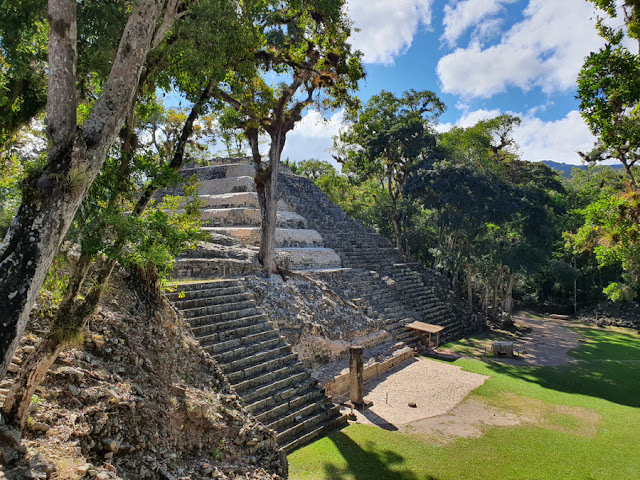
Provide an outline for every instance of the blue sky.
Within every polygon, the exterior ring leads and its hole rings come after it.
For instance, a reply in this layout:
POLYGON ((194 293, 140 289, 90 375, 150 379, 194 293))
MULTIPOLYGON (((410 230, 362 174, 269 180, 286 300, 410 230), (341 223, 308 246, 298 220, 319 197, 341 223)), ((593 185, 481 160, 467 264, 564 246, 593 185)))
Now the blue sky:
MULTIPOLYGON (((367 75, 357 95, 364 100, 383 89, 398 93, 411 88, 433 90, 447 104, 448 110, 441 118, 438 130, 445 131, 453 125, 470 126, 479 120, 505 113, 517 114, 523 122, 514 133, 522 159, 533 161, 548 160, 577 164, 581 162, 576 150, 589 150, 595 141, 579 115, 575 81, 584 57, 604 44, 594 30, 595 16, 592 4, 582 0, 348 0, 349 14, 360 31, 354 34, 353 45, 363 52, 367 75)), ((298 161, 311 157, 330 160, 331 139, 344 125, 340 111, 323 121, 319 112, 311 111, 288 137, 283 157, 298 161)))

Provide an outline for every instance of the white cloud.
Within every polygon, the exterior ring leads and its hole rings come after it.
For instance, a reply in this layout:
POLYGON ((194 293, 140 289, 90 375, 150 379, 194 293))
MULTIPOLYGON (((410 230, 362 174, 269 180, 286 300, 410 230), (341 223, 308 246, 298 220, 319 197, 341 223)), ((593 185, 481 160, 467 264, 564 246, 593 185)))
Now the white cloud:
POLYGON ((354 32, 352 41, 354 48, 363 51, 365 63, 375 63, 392 64, 395 57, 404 53, 411 45, 414 37, 421 25, 428 27, 431 22, 431 17, 433 0, 396 0, 392 2, 385 0, 348 0, 348 13, 359 32, 354 32))
MULTIPOLYGON (((536 111, 544 110, 544 106, 536 107, 525 113, 504 112, 498 109, 481 109, 470 111, 463 105, 461 118, 453 124, 449 123, 438 124, 436 128, 438 132, 446 132, 455 125, 465 128, 475 125, 479 121, 493 118, 503 113, 515 115, 521 118, 521 125, 514 130, 514 138, 519 147, 520 156, 524 160, 533 161, 550 160, 578 165, 582 163, 577 151, 589 151, 593 146, 595 140, 577 110, 570 111, 565 117, 555 121, 545 121, 535 116, 536 111)), ((330 155, 333 144, 333 139, 345 126, 343 109, 325 120, 320 112, 311 109, 288 135, 282 157, 283 160, 287 158, 296 162, 313 157, 331 163, 339 169, 340 167, 330 155)))
POLYGON ((534 87, 541 87, 545 93, 564 91, 574 87, 577 74, 585 57, 590 51, 598 49, 603 43, 594 29, 592 4, 581 0, 550 1, 546 0, 531 0, 524 12, 524 20, 512 26, 503 36, 499 43, 485 48, 476 38, 465 48, 459 48, 439 61, 437 71, 444 92, 462 95, 467 98, 480 97, 486 98, 504 91, 512 85, 526 91, 534 87))
POLYGON ((474 37, 487 37, 489 33, 494 31, 501 23, 500 19, 483 20, 488 17, 491 17, 504 10, 504 5, 516 2, 517 0, 464 0, 458 1, 453 6, 449 5, 445 5, 443 22, 444 26, 444 32, 441 38, 447 42, 449 46, 454 46, 461 35, 471 27, 476 27, 474 37))
POLYGON ((581 163, 581 158, 576 151, 588 151, 592 149, 595 139, 581 117, 579 111, 573 109, 565 117, 555 121, 546 122, 536 117, 529 115, 522 116, 522 123, 514 132, 514 138, 521 151, 521 157, 525 160, 533 161, 550 160, 577 165, 581 163))
POLYGON ((501 111, 498 109, 487 110, 485 109, 481 109, 473 111, 468 111, 468 107, 465 105, 461 105, 458 109, 463 110, 463 114, 457 122, 453 123, 448 123, 438 124, 436 127, 436 131, 440 133, 447 132, 454 126, 465 128, 475 125, 478 121, 494 118, 500 115, 501 111))
POLYGON ((329 152, 333 145, 333 137, 338 134, 344 126, 344 111, 341 110, 333 114, 330 118, 325 120, 320 112, 312 110, 305 115, 301 121, 297 123, 293 130, 288 134, 282 156, 283 160, 287 158, 294 161, 299 161, 311 158, 328 161, 337 167, 339 166, 331 156, 329 152))
MULTIPOLYGON (((521 118, 521 124, 514 129, 513 137, 519 148, 519 155, 524 160, 535 162, 545 160, 549 160, 577 165, 581 164, 581 158, 576 151, 589 151, 593 147, 595 139, 582 119, 579 112, 575 110, 569 112, 565 117, 555 121, 544 121, 534 115, 536 111, 544 110, 544 106, 529 110, 526 114, 511 112, 505 112, 521 118)), ((475 125, 478 121, 494 118, 502 113, 499 109, 489 110, 482 109, 469 112, 467 110, 455 124, 450 123, 438 125, 437 130, 442 133, 450 130, 454 125, 465 128, 475 125)))

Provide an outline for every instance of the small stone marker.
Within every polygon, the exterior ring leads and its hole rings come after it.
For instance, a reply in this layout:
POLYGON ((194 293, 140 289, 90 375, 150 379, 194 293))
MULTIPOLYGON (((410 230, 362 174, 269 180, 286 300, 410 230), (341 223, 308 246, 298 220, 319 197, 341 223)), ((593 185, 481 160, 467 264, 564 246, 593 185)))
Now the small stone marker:
POLYGON ((417 408, 417 404, 414 402, 410 402, 409 401, 408 406, 412 408, 417 408))
POLYGON ((495 356, 501 355, 505 355, 509 357, 513 357, 513 351, 514 347, 513 342, 501 341, 497 342, 493 342, 492 347, 492 351, 495 356))

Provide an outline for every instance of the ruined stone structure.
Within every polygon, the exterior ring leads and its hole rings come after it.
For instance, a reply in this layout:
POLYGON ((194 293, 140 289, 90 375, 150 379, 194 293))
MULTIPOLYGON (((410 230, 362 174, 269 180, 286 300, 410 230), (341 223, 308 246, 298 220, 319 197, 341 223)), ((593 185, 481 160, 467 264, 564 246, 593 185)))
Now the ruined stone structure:
MULTIPOLYGON (((252 166, 245 162, 218 160, 214 166, 189 168, 181 172, 185 178, 197 177, 200 181, 203 225, 211 240, 178 260, 174 273, 176 280, 192 280, 188 283, 179 283, 169 295, 190 323, 194 334, 219 363, 247 407, 258 419, 277 432, 279 444, 289 451, 345 421, 292 351, 291 346, 256 305, 254 297, 239 278, 260 272, 257 255, 260 238, 260 216, 252 177, 254 173, 252 166)), ((360 223, 351 219, 326 197, 310 180, 285 173, 280 178, 281 190, 276 234, 277 262, 290 270, 303 271, 306 276, 327 285, 350 305, 354 305, 375 321, 369 324, 369 330, 361 332, 364 337, 390 341, 394 349, 416 344, 416 339, 403 327, 406 323, 417 320, 446 326, 442 341, 458 338, 471 327, 469 314, 436 274, 408 260, 383 237, 360 223), (378 332, 371 332, 371 325, 377 325, 378 332)), ((183 194, 180 186, 164 193, 176 195, 183 194)))

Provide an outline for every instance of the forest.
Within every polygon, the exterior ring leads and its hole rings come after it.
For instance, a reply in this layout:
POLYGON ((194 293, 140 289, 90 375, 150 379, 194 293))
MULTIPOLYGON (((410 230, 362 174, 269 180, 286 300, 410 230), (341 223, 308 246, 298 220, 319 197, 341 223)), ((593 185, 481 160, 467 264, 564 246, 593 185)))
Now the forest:
MULTIPOLYGON (((256 169, 255 183, 260 207, 262 235, 259 258, 266 276, 281 273, 274 254, 279 167, 286 138, 309 107, 345 111, 346 127, 334 140, 333 154, 337 165, 313 159, 281 162, 294 173, 309 177, 345 212, 388 237, 396 248, 443 275, 469 308, 493 319, 518 307, 566 314, 588 309, 603 301, 632 302, 640 291, 640 203, 635 162, 640 158, 640 60, 627 45, 640 42, 637 2, 625 1, 627 15, 620 30, 598 23, 604 46, 586 58, 577 82, 582 117, 599 141, 591 151, 581 153, 589 169, 575 169, 566 178, 545 165, 522 159, 512 134, 521 119, 507 114, 441 133, 436 126, 447 106, 431 91, 380 92, 362 103, 355 94, 365 74, 361 52, 350 49, 351 25, 341 0, 315 1, 147 0, 115 2, 60 0, 27 0, 4 3, 0 26, 0 233, 4 239, 0 248, 0 379, 4 376, 35 304, 50 321, 50 329, 23 371, 4 408, 6 422, 24 426, 33 392, 64 347, 80 339, 118 264, 157 291, 169 276, 176 256, 202 240, 196 179, 184 197, 153 198, 160 189, 179 183, 179 170, 186 164, 207 164, 214 146, 249 157, 256 169), (163 92, 179 92, 189 109, 170 109, 163 103, 163 92), (603 164, 604 160, 623 166, 619 170, 603 164)), ((616 16, 614 0, 591 0, 605 15, 616 16)))
POLYGON ((432 92, 406 92, 400 99, 384 91, 358 112, 352 127, 336 139, 336 157, 342 167, 340 172, 330 163, 312 159, 288 164, 292 171, 312 179, 330 198, 353 217, 383 233, 407 254, 448 278, 452 289, 468 302, 469 307, 492 317, 503 311, 510 313, 513 307, 568 313, 588 308, 607 300, 621 302, 635 300, 638 291, 636 258, 637 199, 634 185, 635 167, 627 173, 610 165, 592 165, 587 169, 574 168, 567 178, 544 164, 523 161, 510 135, 519 118, 505 115, 465 128, 456 127, 445 133, 436 134, 434 119, 419 115, 415 97, 433 96, 432 92), (373 127, 373 121, 384 123, 384 128, 373 127))

